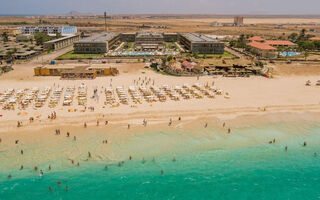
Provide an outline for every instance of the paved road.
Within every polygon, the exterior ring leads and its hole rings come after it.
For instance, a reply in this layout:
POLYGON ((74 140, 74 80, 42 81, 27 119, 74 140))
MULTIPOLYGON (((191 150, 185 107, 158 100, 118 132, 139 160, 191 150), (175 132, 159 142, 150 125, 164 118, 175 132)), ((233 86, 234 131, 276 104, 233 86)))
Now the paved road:
POLYGON ((244 58, 245 56, 242 54, 238 52, 233 50, 230 48, 226 46, 225 47, 225 51, 226 51, 240 58, 244 58))
POLYGON ((48 54, 36 56, 35 58, 31 59, 29 63, 32 64, 41 64, 48 63, 52 60, 53 60, 59 56, 60 56, 68 52, 73 50, 73 46, 72 46, 65 48, 52 52, 48 54))

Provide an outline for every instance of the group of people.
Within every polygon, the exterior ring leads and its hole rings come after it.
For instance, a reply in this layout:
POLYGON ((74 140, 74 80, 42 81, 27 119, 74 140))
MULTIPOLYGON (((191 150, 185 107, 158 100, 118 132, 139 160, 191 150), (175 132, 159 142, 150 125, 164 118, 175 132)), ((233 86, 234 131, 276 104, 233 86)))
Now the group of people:
POLYGON ((134 84, 135 85, 139 85, 143 86, 144 85, 148 85, 152 83, 153 86, 155 84, 155 80, 150 78, 151 77, 145 77, 143 78, 139 77, 138 80, 133 79, 135 80, 133 80, 134 84))
POLYGON ((48 115, 48 119, 56 119, 56 112, 54 111, 52 112, 50 113, 52 114, 48 115))

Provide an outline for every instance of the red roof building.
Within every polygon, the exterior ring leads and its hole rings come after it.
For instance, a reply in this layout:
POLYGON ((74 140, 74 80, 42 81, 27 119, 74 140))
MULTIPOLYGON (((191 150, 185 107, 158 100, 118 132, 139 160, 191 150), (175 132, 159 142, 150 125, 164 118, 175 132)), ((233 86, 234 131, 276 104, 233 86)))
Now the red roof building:
POLYGON ((277 50, 277 49, 273 47, 268 44, 254 41, 247 44, 247 45, 253 48, 265 51, 273 51, 277 50))
POLYGON ((253 36, 253 37, 246 39, 250 42, 254 42, 254 41, 258 42, 262 42, 266 40, 261 37, 257 36, 253 36))
POLYGON ((267 44, 271 46, 295 46, 297 45, 291 42, 292 41, 284 40, 267 40, 266 39, 265 44, 267 44))
POLYGON ((311 41, 316 41, 320 40, 320 37, 312 37, 308 39, 311 41))

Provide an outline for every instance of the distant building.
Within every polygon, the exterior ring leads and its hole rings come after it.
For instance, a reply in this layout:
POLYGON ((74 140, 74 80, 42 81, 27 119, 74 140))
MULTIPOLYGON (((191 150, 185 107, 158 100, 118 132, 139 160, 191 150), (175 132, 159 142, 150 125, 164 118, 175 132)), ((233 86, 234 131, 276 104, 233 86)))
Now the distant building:
POLYGON ((201 34, 189 33, 182 33, 184 34, 179 34, 178 37, 180 44, 182 44, 184 48, 192 53, 211 54, 223 54, 224 52, 224 43, 206 36, 201 34))
POLYGON ((237 26, 243 26, 244 25, 243 21, 243 17, 241 16, 235 16, 234 19, 234 25, 237 26))
POLYGON ((21 35, 22 34, 34 34, 39 32, 43 32, 48 34, 49 35, 54 35, 58 33, 59 33, 62 35, 66 35, 73 34, 77 33, 77 27, 75 26, 24 26, 20 28, 21 35))
POLYGON ((213 27, 221 27, 222 25, 223 24, 217 21, 215 21, 211 23, 210 26, 213 27))
POLYGON ((104 34, 100 34, 84 39, 83 39, 74 43, 74 53, 83 54, 96 54, 105 53, 109 51, 111 49, 115 48, 116 44, 120 43, 120 34, 116 33, 102 33, 104 34))

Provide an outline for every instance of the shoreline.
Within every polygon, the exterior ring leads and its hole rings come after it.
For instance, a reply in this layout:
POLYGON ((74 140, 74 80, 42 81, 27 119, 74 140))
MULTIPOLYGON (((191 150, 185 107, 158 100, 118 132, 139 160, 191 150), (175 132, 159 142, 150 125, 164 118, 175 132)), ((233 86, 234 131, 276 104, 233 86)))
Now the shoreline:
POLYGON ((294 113, 298 114, 307 112, 312 113, 320 112, 320 104, 311 104, 309 105, 277 105, 261 107, 224 108, 217 109, 183 110, 159 111, 159 110, 151 112, 149 111, 136 111, 124 113, 104 113, 97 111, 98 112, 80 113, 70 113, 70 116, 59 116, 59 112, 56 119, 49 119, 45 118, 37 119, 31 123, 29 121, 29 117, 25 117, 19 120, 23 122, 23 126, 18 128, 16 120, 4 120, 0 122, 0 133, 7 132, 21 132, 29 130, 40 130, 44 127, 56 128, 65 126, 82 127, 85 121, 90 126, 96 126, 96 122, 99 120, 100 126, 104 126, 104 122, 107 121, 111 124, 123 126, 128 124, 137 126, 142 124, 144 118, 152 125, 168 123, 170 118, 175 121, 180 117, 185 121, 197 120, 204 118, 215 118, 221 122, 236 119, 245 116, 257 116, 282 113, 294 113))

